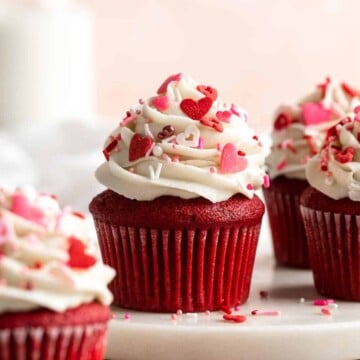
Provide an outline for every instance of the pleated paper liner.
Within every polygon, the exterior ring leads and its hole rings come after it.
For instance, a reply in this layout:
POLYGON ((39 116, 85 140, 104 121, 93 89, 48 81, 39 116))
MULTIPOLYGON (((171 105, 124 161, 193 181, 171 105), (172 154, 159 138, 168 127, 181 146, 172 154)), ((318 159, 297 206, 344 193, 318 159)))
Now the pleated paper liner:
POLYGON ((107 323, 96 323, 92 324, 71 326, 35 327, 28 326, 4 329, 0 329, 0 360, 51 360, 55 359, 62 360, 102 360, 104 355, 107 327, 107 323))
POLYGON ((360 301, 360 216, 320 211, 301 206, 301 210, 304 221, 308 244, 310 260, 311 261, 315 285, 318 292, 326 297, 354 301, 360 301))
POLYGON ((114 295, 114 302, 117 306, 145 311, 168 312, 174 312, 180 309, 186 312, 217 310, 222 306, 231 306, 245 302, 248 297, 254 261, 260 228, 260 218, 258 224, 249 226, 195 230, 164 230, 144 228, 138 228, 115 225, 99 220, 95 217, 95 223, 104 262, 116 269, 117 275, 110 285, 110 289, 114 295))
POLYGON ((300 210, 300 196, 302 191, 297 194, 274 191, 271 188, 263 189, 271 230, 275 257, 278 264, 288 266, 302 268, 310 268, 309 259, 305 233, 300 210))

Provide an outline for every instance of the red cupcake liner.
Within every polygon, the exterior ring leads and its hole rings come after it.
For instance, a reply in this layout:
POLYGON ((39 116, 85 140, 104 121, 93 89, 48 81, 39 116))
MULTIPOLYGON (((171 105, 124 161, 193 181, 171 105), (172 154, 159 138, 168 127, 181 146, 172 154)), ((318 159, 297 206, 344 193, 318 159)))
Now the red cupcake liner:
POLYGON ((0 329, 0 360, 28 360, 32 359, 51 360, 55 359, 74 360, 103 360, 104 354, 107 331, 107 323, 96 323, 87 325, 43 327, 21 327, 0 329))
POLYGON ((320 211, 301 206, 301 210, 304 221, 315 286, 318 292, 327 297, 360 302, 360 216, 320 211))
POLYGON ((272 234, 274 253, 277 263, 282 265, 301 268, 309 268, 309 258, 305 232, 302 218, 300 210, 300 194, 295 194, 273 191, 271 189, 264 189, 264 195, 272 234))
POLYGON ((114 302, 117 306, 145 311, 166 312, 174 312, 180 309, 185 312, 212 310, 218 310, 222 306, 231 306, 245 302, 248 298, 254 261, 260 228, 260 224, 235 228, 226 228, 187 230, 137 228, 111 224, 100 220, 95 217, 95 222, 101 251, 104 262, 117 270, 117 275, 109 287, 114 295, 114 302))

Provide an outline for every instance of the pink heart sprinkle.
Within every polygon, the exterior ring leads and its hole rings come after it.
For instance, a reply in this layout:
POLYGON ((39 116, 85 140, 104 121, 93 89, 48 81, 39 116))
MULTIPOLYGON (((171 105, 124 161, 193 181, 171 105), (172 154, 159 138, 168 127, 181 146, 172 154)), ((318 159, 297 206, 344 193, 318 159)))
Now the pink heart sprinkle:
POLYGON ((227 143, 223 148, 221 153, 220 162, 220 172, 223 173, 233 173, 242 171, 247 167, 248 163, 247 159, 243 156, 239 156, 235 145, 231 143, 227 143))
POLYGON ((230 111, 217 111, 216 113, 216 117, 221 121, 228 123, 230 123, 230 119, 232 114, 230 111))
POLYGON ((314 125, 325 122, 329 121, 332 117, 332 111, 328 109, 326 109, 322 103, 314 103, 310 102, 302 105, 302 115, 303 121, 305 125, 314 125))
POLYGON ((10 210, 15 214, 20 216, 26 219, 41 225, 44 225, 43 221, 44 219, 44 215, 43 211, 39 208, 31 205, 27 197, 23 194, 19 193, 15 193, 12 198, 12 202, 10 210))
POLYGON ((152 101, 152 106, 156 108, 159 111, 163 111, 167 109, 168 109, 169 105, 169 98, 166 96, 157 96, 159 97, 155 97, 152 101))

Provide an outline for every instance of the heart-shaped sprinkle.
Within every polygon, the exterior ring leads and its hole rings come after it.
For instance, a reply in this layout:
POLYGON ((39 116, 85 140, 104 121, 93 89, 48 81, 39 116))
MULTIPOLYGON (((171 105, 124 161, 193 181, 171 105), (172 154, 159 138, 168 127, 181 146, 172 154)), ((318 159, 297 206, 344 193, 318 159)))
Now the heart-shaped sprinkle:
POLYGON ((171 125, 165 125, 167 126, 163 127, 162 131, 160 131, 157 135, 158 139, 162 140, 171 136, 174 135, 175 131, 175 128, 171 125))
POLYGON ((213 101, 215 101, 217 99, 218 93, 217 95, 217 90, 211 87, 212 86, 198 85, 197 88, 197 90, 207 97, 208 97, 213 101))
POLYGON ((200 120, 200 123, 205 126, 212 128, 215 130, 219 132, 223 132, 223 126, 222 124, 218 119, 214 118, 204 118, 200 120))
POLYGON ((162 84, 157 91, 158 94, 162 94, 166 93, 167 89, 168 86, 170 82, 175 81, 180 81, 183 74, 179 73, 178 74, 172 75, 167 78, 162 84))
POLYGON ((152 106, 156 108, 159 111, 165 111, 169 106, 169 98, 166 96, 157 96, 159 97, 155 97, 152 101, 152 106))
POLYGON ((190 98, 185 99, 180 103, 180 107, 183 112, 191 118, 195 120, 200 120, 204 117, 203 116, 207 114, 211 107, 213 102, 209 97, 205 97, 196 101, 190 98))
POLYGON ((95 264, 97 260, 94 256, 86 254, 85 251, 85 244, 80 240, 74 237, 69 237, 68 240, 69 246, 68 251, 69 255, 69 259, 67 264, 69 267, 78 268, 82 268, 82 269, 91 267, 95 264))
POLYGON ((131 140, 129 148, 129 161, 134 161, 144 156, 150 150, 153 145, 154 141, 151 137, 145 137, 141 135, 136 133, 137 134, 134 134, 131 140))
POLYGON ((292 121, 290 116, 288 114, 284 113, 279 113, 274 123, 274 127, 276 130, 280 130, 284 129, 290 125, 292 121))
POLYGON ((216 114, 217 119, 219 119, 221 121, 228 123, 230 123, 230 119, 232 114, 230 111, 217 111, 216 114))
POLYGON ((12 197, 12 201, 10 209, 13 213, 33 222, 44 226, 44 215, 43 211, 39 208, 31 205, 28 198, 24 194, 20 193, 15 193, 12 197))
POLYGON ((325 108, 323 104, 319 103, 315 103, 309 102, 310 103, 306 103, 301 106, 303 122, 306 125, 314 125, 325 122, 331 120, 332 116, 332 111, 328 109, 325 108))
POLYGON ((179 133, 176 137, 176 140, 177 144, 184 146, 191 147, 198 147, 199 143, 200 134, 200 130, 194 125, 189 125, 185 130, 183 133, 179 133))
POLYGON ((247 167, 248 163, 247 159, 245 157, 241 156, 238 155, 237 150, 235 145, 231 143, 227 143, 223 148, 221 153, 220 160, 220 172, 223 173, 233 173, 242 171, 247 167))

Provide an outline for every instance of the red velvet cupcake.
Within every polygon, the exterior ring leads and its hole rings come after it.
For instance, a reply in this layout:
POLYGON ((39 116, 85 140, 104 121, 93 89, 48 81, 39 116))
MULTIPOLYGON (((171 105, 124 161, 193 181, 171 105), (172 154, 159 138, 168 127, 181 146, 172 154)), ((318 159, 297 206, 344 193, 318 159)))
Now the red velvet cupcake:
POLYGON ((340 118, 353 109, 354 105, 359 98, 359 94, 344 83, 338 84, 328 78, 323 84, 318 85, 317 90, 295 105, 280 107, 276 114, 272 136, 273 143, 270 154, 266 160, 271 180, 270 188, 264 189, 264 194, 269 217, 272 234, 275 257, 278 264, 294 267, 309 268, 309 259, 305 233, 300 210, 300 196, 304 189, 309 186, 305 176, 305 165, 311 157, 318 153, 323 142, 327 129, 336 123, 340 118))
POLYGON ((328 131, 326 142, 321 152, 308 163, 306 170, 306 174, 311 187, 306 190, 301 197, 301 210, 304 221, 315 285, 319 293, 327 297, 355 301, 360 301, 360 153, 359 133, 360 129, 360 119, 359 108, 356 108, 357 115, 348 116, 328 131))
POLYGON ((0 190, 0 359, 32 359, 103 359, 106 341, 107 325, 112 316, 109 306, 112 296, 106 285, 114 276, 114 271, 100 262, 91 250, 86 237, 86 221, 82 214, 71 211, 68 207, 62 211, 54 197, 43 193, 37 193, 30 188, 12 191, 0 190))
POLYGON ((118 274, 110 286, 118 306, 145 311, 174 312, 180 309, 185 312, 213 310, 245 302, 248 296, 254 260, 264 206, 254 194, 254 189, 262 185, 267 179, 263 169, 264 156, 262 146, 247 124, 247 113, 233 105, 224 105, 217 97, 217 91, 211 87, 200 84, 178 73, 170 77, 159 88, 157 96, 144 100, 130 110, 120 125, 106 141, 104 152, 107 161, 97 170, 96 177, 110 189, 96 196, 90 204, 90 210, 94 218, 104 262, 116 268, 118 274))

